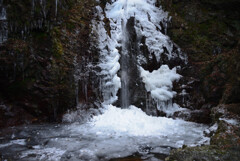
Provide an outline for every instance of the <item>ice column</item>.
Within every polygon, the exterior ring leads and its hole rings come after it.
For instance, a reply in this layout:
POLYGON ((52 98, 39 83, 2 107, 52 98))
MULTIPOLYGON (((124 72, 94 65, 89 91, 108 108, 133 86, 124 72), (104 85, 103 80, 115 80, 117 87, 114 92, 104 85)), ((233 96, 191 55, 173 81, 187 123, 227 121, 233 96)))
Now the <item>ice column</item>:
POLYGON ((5 6, 3 6, 3 0, 0 0, 0 44, 1 44, 6 41, 7 41, 8 37, 8 27, 7 16, 7 12, 5 6))

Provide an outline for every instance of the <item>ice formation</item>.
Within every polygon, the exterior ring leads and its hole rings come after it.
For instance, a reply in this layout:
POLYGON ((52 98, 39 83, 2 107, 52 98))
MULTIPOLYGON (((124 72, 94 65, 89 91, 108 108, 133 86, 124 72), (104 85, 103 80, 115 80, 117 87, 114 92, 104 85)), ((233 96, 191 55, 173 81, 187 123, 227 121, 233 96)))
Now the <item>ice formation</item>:
MULTIPOLYGON (((120 69, 119 59, 123 53, 120 48, 124 49, 123 42, 127 38, 126 32, 126 22, 132 17, 134 17, 134 26, 138 38, 145 37, 145 43, 150 53, 154 54, 159 63, 162 54, 165 54, 170 59, 177 57, 185 59, 184 54, 175 53, 173 49, 173 44, 166 34, 166 27, 168 20, 169 22, 168 14, 159 7, 155 7, 156 0, 112 0, 111 3, 107 3, 104 12, 100 6, 96 7, 97 12, 93 21, 93 31, 98 39, 98 47, 100 50, 100 66, 102 70, 101 74, 102 78, 101 84, 101 88, 104 99, 104 104, 110 104, 114 102, 118 99, 117 94, 118 91, 121 86, 121 80, 117 74, 120 69), (105 18, 109 19, 109 32, 107 32, 105 28, 107 24, 103 23, 105 18)), ((146 90, 150 92, 153 99, 158 102, 158 109, 162 106, 168 106, 176 93, 171 90, 173 81, 177 80, 181 77, 176 72, 176 68, 170 70, 167 65, 164 65, 150 75, 150 72, 143 69, 144 68, 139 67, 144 83, 146 83, 146 90), (166 102, 170 102, 167 105, 166 102), (153 85, 149 84, 153 83, 153 85)), ((144 59, 139 53, 137 57, 139 63, 144 59)), ((139 46, 143 45, 139 41, 139 46)))
POLYGON ((157 70, 155 70, 152 72, 147 71, 142 68, 140 68, 141 74, 142 79, 145 84, 146 90, 149 92, 151 92, 152 97, 157 100, 162 101, 167 101, 173 98, 176 93, 177 92, 171 91, 173 86, 173 81, 179 80, 181 77, 180 75, 176 73, 176 68, 173 68, 171 71, 167 65, 163 65, 157 70))
MULTIPOLYGON (((161 117, 157 117, 149 116, 140 109, 134 106, 130 106, 129 109, 121 109, 111 105, 108 105, 102 115, 94 116, 91 123, 98 134, 102 134, 107 133, 111 134, 115 133, 119 135, 143 136, 147 137, 148 136, 155 137, 153 136, 165 137, 173 135, 188 135, 189 131, 188 126, 194 126, 194 123, 187 122, 182 120, 174 120, 169 118, 161 117)), ((197 134, 200 136, 202 132, 201 130, 193 129, 190 131, 197 134)))
MULTIPOLYGON (((167 49, 167 55, 169 59, 178 56, 177 54, 173 52, 173 44, 169 38, 163 30, 166 30, 166 25, 169 20, 167 12, 165 12, 159 7, 155 7, 156 0, 112 0, 112 3, 106 5, 106 16, 110 19, 111 25, 111 29, 117 31, 118 37, 113 38, 118 40, 122 33, 121 25, 122 22, 126 22, 131 17, 135 18, 135 27, 138 37, 142 36, 146 37, 146 44, 150 53, 154 53, 158 61, 160 61, 161 54, 165 53, 164 52, 164 48, 167 49), (162 26, 159 24, 163 24, 162 26)), ((179 56, 183 59, 185 59, 184 55, 179 56)))
POLYGON ((117 73, 120 68, 119 60, 120 56, 119 52, 117 48, 120 44, 118 42, 117 36, 118 36, 116 32, 111 31, 111 38, 107 33, 107 32, 104 27, 105 23, 103 22, 104 16, 103 9, 99 6, 96 7, 97 12, 96 16, 98 17, 92 21, 93 27, 93 32, 92 34, 96 35, 98 40, 98 47, 100 50, 100 61, 99 66, 100 66, 102 70, 100 74, 101 78, 102 77, 100 86, 101 86, 102 93, 104 98, 104 104, 110 104, 114 102, 118 99, 117 94, 118 89, 121 87, 121 83, 120 79, 117 75, 117 73), (96 20, 98 19, 102 20, 99 22, 96 20))
POLYGON ((238 125, 239 123, 239 121, 235 119, 221 118, 218 119, 221 120, 222 120, 228 123, 229 124, 234 125, 238 125))
POLYGON ((34 147, 33 149, 35 150, 30 150, 22 153, 20 158, 24 158, 32 154, 36 155, 35 156, 36 161, 37 160, 41 160, 42 161, 42 160, 57 161, 61 160, 62 155, 67 151, 59 149, 58 149, 54 147, 52 148, 50 148, 40 149, 40 147, 34 147))
POLYGON ((15 152, 16 156, 16 160, 88 160, 109 160, 113 158, 117 158, 126 157, 138 153, 148 160, 160 160, 155 157, 161 154, 168 155, 171 149, 168 147, 176 148, 184 146, 182 145, 193 146, 203 144, 208 139, 203 136, 203 132, 208 126, 189 122, 181 120, 174 120, 169 118, 148 116, 140 109, 132 106, 128 109, 121 109, 111 105, 107 105, 104 110, 102 115, 94 116, 91 121, 83 124, 75 123, 67 125, 48 125, 21 127, 18 129, 12 130, 17 138, 22 138, 22 140, 11 140, 2 145, 0 142, 0 152, 7 152, 6 149, 15 152))
POLYGON ((5 6, 3 6, 3 2, 4 1, 0 0, 0 44, 5 43, 3 42, 7 41, 8 37, 8 28, 7 15, 7 11, 5 6))
MULTIPOLYGON (((84 139, 84 141, 78 141, 77 145, 82 147, 81 148, 78 155, 86 159, 94 159, 98 160, 98 156, 107 160, 113 158, 125 157, 133 154, 137 152, 141 153, 142 155, 150 153, 154 153, 169 154, 170 150, 168 147, 178 148, 184 146, 182 145, 193 146, 200 145, 208 142, 208 138, 204 137, 203 132, 207 127, 206 125, 188 122, 181 120, 174 120, 169 118, 148 116, 140 109, 134 106, 131 106, 127 109, 123 109, 110 105, 106 105, 102 115, 94 116, 91 121, 84 125, 72 124, 68 129, 69 133, 74 134, 73 139, 79 132, 84 139), (147 147, 151 148, 148 152, 143 149, 147 147)), ((58 140, 61 144, 65 144, 63 139, 63 141, 58 140)), ((155 158, 153 156, 150 160, 155 158)))
POLYGON ((152 72, 147 71, 140 67, 141 75, 142 78, 145 85, 146 90, 151 93, 151 97, 157 102, 157 106, 158 110, 161 110, 166 112, 167 113, 171 114, 177 110, 181 110, 178 106, 177 104, 172 104, 171 100, 176 94, 176 92, 172 91, 173 83, 175 81, 179 80, 182 76, 176 73, 176 68, 171 69, 166 65, 162 65, 159 69, 152 72))

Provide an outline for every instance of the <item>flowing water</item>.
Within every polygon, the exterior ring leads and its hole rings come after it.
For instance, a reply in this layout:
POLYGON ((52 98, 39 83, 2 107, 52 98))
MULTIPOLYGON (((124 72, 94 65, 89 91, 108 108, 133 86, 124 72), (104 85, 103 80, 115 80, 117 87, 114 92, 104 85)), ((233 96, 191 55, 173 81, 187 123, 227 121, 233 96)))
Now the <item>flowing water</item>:
POLYGON ((96 46, 100 51, 100 61, 99 66, 102 70, 100 74, 101 78, 101 85, 104 104, 114 104, 119 98, 122 108, 126 108, 131 105, 134 89, 138 87, 139 82, 135 79, 142 79, 142 82, 145 83, 145 91, 150 93, 153 100, 159 105, 158 109, 161 110, 160 104, 170 106, 169 103, 176 94, 172 89, 174 81, 179 80, 181 76, 175 72, 177 68, 169 69, 167 64, 163 64, 160 68, 150 72, 142 67, 147 65, 149 61, 155 61, 159 64, 161 64, 161 57, 164 55, 168 60, 177 59, 186 62, 186 56, 178 50, 174 50, 174 44, 165 33, 168 20, 168 14, 159 7, 155 7, 156 0, 112 0, 112 2, 107 4, 104 9, 99 6, 96 7, 96 11, 95 18, 92 20, 93 36, 97 38, 96 46), (141 49, 144 45, 149 53, 144 53, 141 49), (109 20, 108 24, 105 23, 105 19, 109 20), (118 94, 118 90, 120 90, 120 99, 118 94), (109 26, 107 31, 106 26, 109 26))
MULTIPOLYGON (((124 108, 128 108, 129 106, 129 74, 128 70, 129 66, 129 55, 127 46, 129 42, 129 40, 128 36, 129 36, 127 32, 126 25, 126 18, 122 18, 122 43, 121 62, 121 107, 124 108)), ((122 15, 127 15, 127 5, 128 1, 126 0, 124 6, 123 5, 124 14, 122 15)))

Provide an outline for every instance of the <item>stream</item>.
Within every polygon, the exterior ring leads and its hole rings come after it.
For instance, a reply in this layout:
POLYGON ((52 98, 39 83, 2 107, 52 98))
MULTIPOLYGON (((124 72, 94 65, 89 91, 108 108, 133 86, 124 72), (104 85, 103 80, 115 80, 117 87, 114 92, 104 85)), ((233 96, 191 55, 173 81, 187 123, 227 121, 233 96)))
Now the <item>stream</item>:
POLYGON ((206 125, 198 124, 181 120, 174 120, 169 118, 148 116, 141 109, 132 106, 128 109, 121 109, 111 105, 102 110, 102 114, 93 117, 88 121, 84 123, 77 122, 69 124, 57 124, 31 125, 7 128, 0 131, 0 152, 2 160, 7 159, 18 160, 22 161, 26 160, 30 161, 37 160, 45 161, 44 160, 54 161, 63 160, 77 160, 88 161, 109 160, 118 158, 133 157, 138 157, 142 160, 163 160, 169 153, 171 149, 182 147, 183 145, 190 146, 195 146, 207 143, 209 139, 203 136, 203 132, 207 127, 206 125))

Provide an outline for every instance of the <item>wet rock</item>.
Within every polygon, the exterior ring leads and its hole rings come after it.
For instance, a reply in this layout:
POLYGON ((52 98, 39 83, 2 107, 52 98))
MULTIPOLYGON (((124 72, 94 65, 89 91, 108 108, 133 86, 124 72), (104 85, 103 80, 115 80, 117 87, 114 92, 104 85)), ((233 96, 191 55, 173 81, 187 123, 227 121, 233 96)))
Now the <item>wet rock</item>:
POLYGON ((170 156, 170 157, 167 158, 166 161, 192 161, 190 160, 200 161, 204 160, 205 161, 220 161, 227 160, 238 161, 239 154, 235 151, 236 152, 231 152, 223 150, 219 150, 217 146, 205 146, 203 147, 187 148, 179 150, 173 150, 170 156))
POLYGON ((240 116, 235 112, 236 108, 240 106, 235 104, 229 105, 220 104, 219 106, 212 108, 211 116, 214 123, 215 123, 209 130, 204 133, 211 137, 210 145, 206 145, 198 147, 190 147, 179 149, 173 150, 170 155, 166 160, 171 161, 176 161, 174 160, 181 161, 195 160, 218 161, 223 161, 227 160, 238 161, 240 156, 240 127, 240 116))
POLYGON ((187 121, 190 121, 200 123, 208 124, 212 122, 210 115, 210 109, 202 109, 198 110, 186 110, 175 112, 173 116, 175 118, 179 118, 183 119, 187 121))
POLYGON ((203 123, 207 124, 211 123, 212 119, 211 121, 210 112, 211 114, 210 109, 202 109, 200 110, 196 110, 191 112, 191 116, 190 121, 196 122, 199 123, 203 123))
MULTIPOLYGON (((76 1, 72 0, 68 1, 63 0, 58 2, 58 9, 55 5, 55 1, 29 1, 4 1, 4 6, 7 6, 7 11, 9 38, 5 43, 0 45, 0 99, 12 103, 15 109, 21 109, 37 118, 44 118, 45 121, 54 121, 59 120, 62 114, 68 109, 76 107, 77 100, 80 100, 92 102, 96 100, 96 94, 90 82, 87 82, 87 89, 84 94, 77 94, 81 91, 76 92, 76 88, 87 78, 82 79, 75 77, 79 70, 83 73, 88 70, 85 65, 92 62, 92 55, 89 50, 90 43, 89 34, 91 31, 90 25, 93 14, 92 8, 96 5, 96 1, 89 1, 86 3, 83 1, 76 1), (81 98, 76 98, 85 96, 85 93, 88 93, 89 99, 81 98)), ((96 75, 90 74, 90 78, 96 80, 96 75)), ((96 87, 97 81, 93 81, 96 87)))
MULTIPOLYGON (((176 98, 179 103, 185 107, 192 109, 200 109, 204 104, 209 103, 215 106, 221 103, 239 103, 239 81, 236 79, 240 76, 237 71, 239 65, 238 46, 240 29, 236 25, 232 25, 239 19, 240 13, 236 7, 240 2, 237 0, 233 0, 226 2, 221 0, 207 1, 203 0, 189 1, 173 1, 168 0, 160 2, 163 6, 170 14, 172 18, 171 24, 169 25, 168 34, 173 41, 180 46, 181 49, 188 55, 189 61, 188 65, 181 74, 187 79, 193 78, 199 81, 191 86, 191 90, 186 90, 190 97, 187 97, 185 103, 181 101, 182 97, 176 98), (230 33, 235 33, 234 35, 230 33)), ((185 85, 187 82, 185 79, 185 85)))
POLYGON ((11 126, 15 126, 23 124, 29 124, 37 121, 37 119, 33 116, 23 109, 19 107, 11 105, 0 104, 0 128, 8 127, 11 126))

